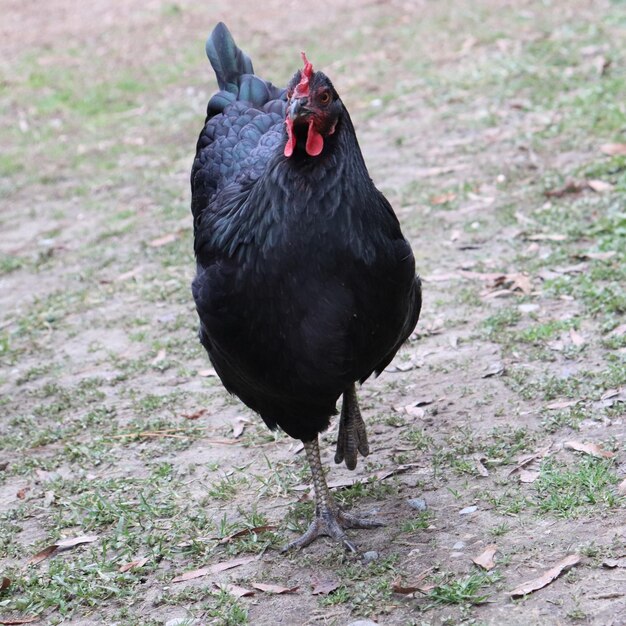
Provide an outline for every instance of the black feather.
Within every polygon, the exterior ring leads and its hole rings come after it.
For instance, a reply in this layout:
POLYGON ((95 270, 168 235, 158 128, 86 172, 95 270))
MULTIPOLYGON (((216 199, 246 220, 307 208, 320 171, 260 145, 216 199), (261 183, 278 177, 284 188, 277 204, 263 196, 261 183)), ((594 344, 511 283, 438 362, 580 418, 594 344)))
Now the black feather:
POLYGON ((284 124, 286 109, 286 92, 252 74, 252 63, 236 46, 224 24, 218 24, 206 45, 221 91, 210 99, 206 124, 199 137, 191 178, 197 272, 192 288, 200 321, 200 338, 226 388, 259 414, 270 428, 279 426, 291 436, 308 441, 327 427, 339 396, 356 381, 362 381, 385 368, 416 325, 421 305, 421 287, 415 272, 413 255, 390 205, 370 180, 350 117, 328 79, 320 72, 315 73, 311 86, 326 85, 334 93, 332 131, 325 134, 322 154, 309 158, 299 139, 291 158, 283 156, 286 138, 284 124))

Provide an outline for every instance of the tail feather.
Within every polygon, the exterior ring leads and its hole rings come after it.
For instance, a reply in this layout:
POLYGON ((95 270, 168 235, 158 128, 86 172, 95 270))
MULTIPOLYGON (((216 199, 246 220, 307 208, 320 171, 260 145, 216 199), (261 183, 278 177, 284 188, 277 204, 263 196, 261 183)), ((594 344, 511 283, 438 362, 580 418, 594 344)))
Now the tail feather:
POLYGON ((216 26, 206 42, 206 53, 216 74, 218 84, 220 89, 238 95, 240 79, 243 74, 254 74, 253 66, 251 60, 242 50, 238 48, 230 32, 224 23, 220 22, 216 26))

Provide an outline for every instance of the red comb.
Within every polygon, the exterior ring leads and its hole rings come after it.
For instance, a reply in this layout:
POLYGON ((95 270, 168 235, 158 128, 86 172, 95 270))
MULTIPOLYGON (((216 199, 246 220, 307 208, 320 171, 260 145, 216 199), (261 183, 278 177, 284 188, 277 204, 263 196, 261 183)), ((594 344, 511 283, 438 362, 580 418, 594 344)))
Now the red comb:
POLYGON ((301 80, 294 90, 293 97, 300 98, 305 97, 309 95, 309 81, 313 74, 313 66, 308 60, 304 51, 302 51, 301 56, 304 64, 304 68, 301 72, 301 80))

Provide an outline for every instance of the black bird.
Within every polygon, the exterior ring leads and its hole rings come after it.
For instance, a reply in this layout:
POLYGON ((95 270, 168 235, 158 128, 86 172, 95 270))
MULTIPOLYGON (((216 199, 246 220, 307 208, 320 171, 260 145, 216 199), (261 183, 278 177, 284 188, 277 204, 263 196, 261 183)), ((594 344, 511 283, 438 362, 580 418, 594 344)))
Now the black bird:
POLYGON ((403 236, 392 207, 369 176, 348 112, 328 77, 314 69, 302 52, 304 68, 296 72, 285 90, 255 76, 250 59, 236 46, 226 26, 219 22, 205 45, 220 88, 210 99, 191 174, 192 205, 197 273, 191 286, 200 322, 199 336, 224 387, 260 415, 270 430, 279 427, 293 438, 302 439, 312 474, 316 497, 316 517, 306 533, 285 548, 304 547, 321 534, 340 540, 348 550, 356 550, 343 529, 376 527, 381 524, 349 515, 338 507, 328 489, 320 459, 317 435, 328 427, 339 397, 343 396, 335 461, 355 469, 358 453, 367 457, 369 449, 365 426, 360 413, 355 386, 385 369, 417 323, 421 305, 421 287, 410 246, 403 236))

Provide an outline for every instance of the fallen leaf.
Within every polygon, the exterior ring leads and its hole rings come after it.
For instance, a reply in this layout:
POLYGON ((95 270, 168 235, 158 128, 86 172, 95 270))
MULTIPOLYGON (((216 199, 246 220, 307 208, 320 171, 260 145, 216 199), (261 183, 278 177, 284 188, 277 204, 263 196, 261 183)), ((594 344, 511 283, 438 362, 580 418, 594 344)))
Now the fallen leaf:
POLYGON ((610 558, 606 559, 602 562, 602 566, 608 568, 626 568, 626 557, 619 558, 610 558))
POLYGON ((37 621, 40 619, 39 616, 30 616, 32 617, 14 618, 6 618, 4 619, 0 617, 0 625, 9 626, 15 626, 32 623, 37 621))
POLYGON ((614 190, 614 185, 605 181, 599 180, 588 180, 587 183, 590 188, 597 193, 605 193, 614 190))
POLYGON ((340 585, 340 583, 330 579, 323 579, 321 580, 317 580, 313 582, 312 595, 327 595, 338 589, 340 585))
POLYGON ((562 234, 543 234, 539 233, 541 234, 530 235, 526 237, 527 240, 534 241, 553 241, 558 242, 567 240, 567 236, 562 234))
POLYGON ((529 484, 532 483, 539 477, 540 473, 539 471, 523 469, 519 470, 519 479, 521 483, 529 484))
POLYGON ((586 259, 593 260, 607 260, 615 256, 616 252, 614 251, 607 251, 605 252, 589 252, 580 254, 575 256, 584 260, 586 259))
POLYGON ((570 449, 590 455, 599 458, 612 458, 616 455, 614 453, 603 449, 598 445, 594 443, 584 443, 573 441, 564 443, 564 448, 570 449))
POLYGON ((208 410, 205 408, 201 409, 199 409, 194 412, 190 414, 182 414, 182 417, 189 420, 195 420, 206 414, 208 410))
POLYGON ((585 344, 585 340, 583 336, 575 330, 572 328, 569 333, 571 341, 572 341, 573 345, 579 347, 585 344))
POLYGON ((260 591, 273 594, 286 594, 295 593, 299 588, 298 586, 292 587, 284 587, 279 585, 260 583, 251 583, 252 587, 260 591))
POLYGON ((401 464, 391 469, 383 470, 379 470, 373 474, 370 478, 376 480, 383 480, 396 475, 406 472, 410 470, 421 465, 418 463, 410 463, 406 464, 401 464))
POLYGON ((610 332, 608 334, 609 337, 620 337, 626 335, 626 324, 621 324, 610 332))
POLYGON ((546 408, 549 410, 558 410, 562 409, 569 408, 578 404, 579 400, 563 400, 561 401, 557 401, 547 405, 546 408))
POLYGON ((121 274, 117 276, 114 280, 116 282, 121 282, 129 279, 134 277, 139 274, 142 270, 142 267, 138 267, 131 270, 121 274))
POLYGON ((481 476, 485 477, 489 477, 489 472, 483 463, 487 458, 480 454, 476 454, 473 456, 476 469, 481 476))
POLYGON ((545 456, 551 451, 552 447, 552 443, 548 444, 548 445, 534 453, 527 455, 525 455, 519 458, 517 466, 510 471, 508 475, 509 476, 521 470, 529 465, 535 461, 539 460, 545 456))
POLYGON ((122 565, 118 570, 121 574, 122 573, 126 572, 132 569, 142 568, 148 561, 148 557, 144 557, 139 559, 132 561, 122 565))
POLYGON ((509 596, 516 597, 525 596, 546 586, 556 579, 562 573, 580 562, 581 558, 578 554, 573 554, 567 556, 553 567, 545 572, 539 577, 521 584, 513 590, 509 592, 509 596))
POLYGON ((0 579, 0 590, 3 590, 8 588, 11 584, 11 580, 5 576, 1 576, 0 579))
POLYGON ((583 191, 587 186, 587 182, 569 179, 560 187, 544 191, 544 195, 547 197, 554 197, 559 198, 569 194, 579 193, 583 191))
POLYGON ((232 436, 236 439, 240 437, 243 433, 245 428, 247 424, 253 423, 247 418, 239 417, 232 420, 232 426, 233 432, 232 436))
POLYGON ((621 481, 617 487, 617 492, 621 495, 626 495, 626 479, 625 479, 621 481))
POLYGON ((225 591, 234 596, 238 598, 243 597, 255 595, 253 591, 230 583, 222 584, 214 583, 214 587, 221 590, 225 591))
POLYGON ((175 241, 178 239, 178 233, 170 233, 157 238, 150 241, 148 245, 151 247, 160 247, 166 245, 175 241))
POLYGON ((160 349, 157 354, 155 358, 152 360, 152 364, 156 364, 166 359, 166 350, 164 349, 160 349))
POLYGON ((471 506, 466 507, 459 511, 459 515, 468 515, 473 513, 477 511, 479 506, 473 505, 471 506))
POLYGON ((252 534, 258 534, 272 530, 276 529, 278 527, 274 525, 266 525, 253 528, 247 528, 236 532, 224 538, 220 539, 219 544, 225 544, 229 543, 234 539, 238 538, 252 534))
POLYGON ((257 557, 244 557, 219 563, 212 566, 186 572, 172 579, 171 583, 183 582, 204 576, 208 574, 213 574, 217 573, 241 566, 256 560, 257 557))
POLYGON ((9 462, 7 461, 3 461, 5 462, 0 462, 0 471, 5 471, 8 467, 9 466, 9 462))
POLYGON ((16 497, 19 499, 24 500, 26 496, 26 494, 30 489, 30 487, 26 487, 19 489, 16 494, 16 497))
POLYGON ((211 368, 206 368, 208 369, 204 369, 197 372, 198 376, 205 377, 217 377, 217 373, 215 369, 211 368))
POLYGON ((608 407, 612 406, 617 403, 626 403, 626 387, 621 387, 621 388, 609 390, 602 395, 600 399, 604 406, 608 407))
POLYGON ((53 544, 48 546, 28 560, 26 564, 29 565, 34 565, 44 560, 53 554, 59 552, 87 543, 91 543, 97 540, 99 536, 93 535, 87 535, 61 540, 53 544))
POLYGON ((447 203, 453 201, 456 197, 456 193, 452 192, 447 193, 438 195, 431 197, 430 203, 434 205, 439 205, 447 203))
POLYGON ((505 370, 503 363, 498 361, 499 362, 494 362, 489 365, 486 373, 482 375, 482 378, 488 378, 502 375, 505 370))
POLYGON ((480 555, 472 559, 473 562, 484 570, 489 571, 494 568, 496 564, 494 560, 494 557, 498 549, 497 545, 493 544, 489 544, 485 549, 480 555))
POLYGON ((626 156, 626 143, 608 143, 600 146, 600 150, 605 154, 611 156, 626 156))

